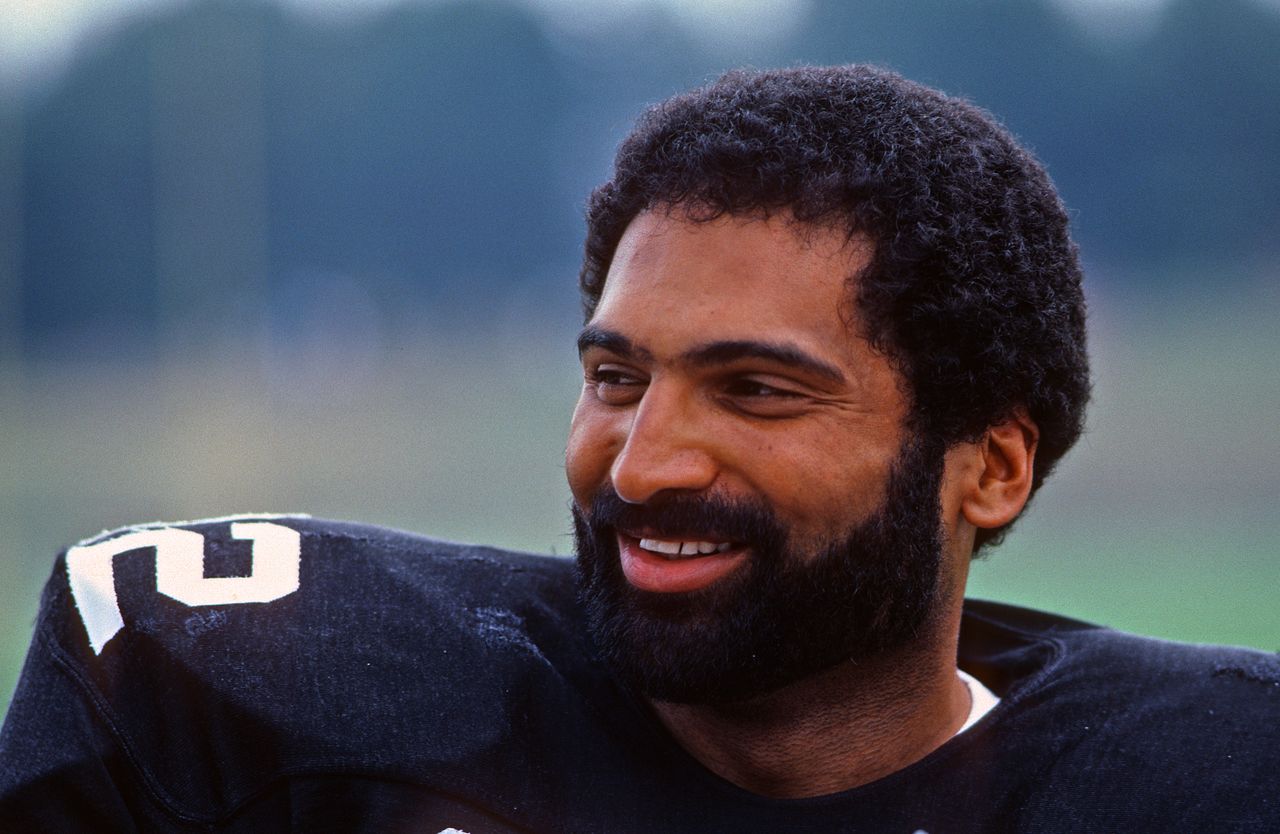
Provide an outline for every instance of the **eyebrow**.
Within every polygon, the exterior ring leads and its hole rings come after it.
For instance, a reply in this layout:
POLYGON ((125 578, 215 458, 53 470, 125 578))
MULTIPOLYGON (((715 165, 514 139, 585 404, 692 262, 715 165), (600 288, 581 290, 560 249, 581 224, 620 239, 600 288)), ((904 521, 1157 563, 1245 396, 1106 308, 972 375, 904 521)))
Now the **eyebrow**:
POLYGON ((730 340, 713 342, 691 350, 682 355, 681 360, 695 366, 724 364, 737 360, 749 358, 760 359, 801 370, 839 384, 845 384, 845 377, 839 369, 793 346, 748 340, 730 340))
POLYGON ((651 352, 633 344, 631 340, 620 333, 593 325, 587 325, 580 333, 577 339, 577 349, 580 357, 590 348, 597 347, 627 357, 632 357, 647 360, 652 360, 653 356, 651 352))
MULTIPOLYGON (((724 364, 743 359, 761 359, 807 372, 838 384, 846 384, 845 376, 838 368, 803 351, 795 346, 750 340, 721 340, 690 349, 679 357, 682 363, 698 367, 724 364)), ((580 356, 589 348, 598 347, 625 357, 652 360, 652 352, 636 345, 621 333, 589 324, 581 332, 577 341, 580 356)))

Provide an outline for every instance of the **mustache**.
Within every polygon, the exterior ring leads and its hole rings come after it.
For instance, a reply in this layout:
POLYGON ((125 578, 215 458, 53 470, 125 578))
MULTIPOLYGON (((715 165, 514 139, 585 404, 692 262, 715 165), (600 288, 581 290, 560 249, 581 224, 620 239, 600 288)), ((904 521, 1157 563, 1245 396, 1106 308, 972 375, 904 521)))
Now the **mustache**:
POLYGON ((643 531, 651 537, 678 540, 709 540, 728 541, 758 547, 780 547, 786 542, 786 531, 770 507, 761 500, 734 499, 713 495, 673 495, 653 503, 633 504, 623 501, 611 486, 603 486, 594 494, 584 519, 596 536, 606 535, 606 528, 627 531, 643 531))

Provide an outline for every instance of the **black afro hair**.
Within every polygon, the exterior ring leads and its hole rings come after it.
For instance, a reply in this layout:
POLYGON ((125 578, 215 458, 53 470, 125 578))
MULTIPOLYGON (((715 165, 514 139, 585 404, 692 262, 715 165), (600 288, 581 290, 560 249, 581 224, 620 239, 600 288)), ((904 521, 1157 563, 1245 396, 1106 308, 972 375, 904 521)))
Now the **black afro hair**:
MULTIPOLYGON (((907 383, 914 429, 951 444, 978 439, 991 427, 1023 408, 1040 429, 1033 494, 1080 435, 1089 388, 1082 278, 1064 207, 1043 168, 988 112, 879 68, 855 65, 729 73, 712 83, 649 108, 618 150, 613 177, 590 196, 580 287, 588 320, 598 303, 619 238, 637 214, 659 206, 684 207, 693 219, 790 212, 796 220, 866 236, 875 244, 871 263, 849 282, 864 335, 895 363, 907 383)), ((999 541, 1006 529, 979 531, 978 548, 999 541)))

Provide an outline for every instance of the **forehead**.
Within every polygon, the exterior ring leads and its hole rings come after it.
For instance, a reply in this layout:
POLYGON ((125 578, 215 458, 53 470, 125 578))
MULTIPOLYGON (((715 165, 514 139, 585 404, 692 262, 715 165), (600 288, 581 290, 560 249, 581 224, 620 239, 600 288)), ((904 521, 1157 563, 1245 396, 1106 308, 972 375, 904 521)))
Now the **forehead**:
POLYGON ((842 231, 799 223, 783 213, 764 218, 725 215, 710 221, 692 221, 678 208, 642 212, 627 228, 617 247, 592 324, 621 332, 654 350, 695 337, 701 341, 750 338, 793 343, 807 350, 826 353, 842 352, 852 339, 850 327, 857 324, 850 300, 850 284, 870 258, 871 246, 864 238, 849 239, 842 231))

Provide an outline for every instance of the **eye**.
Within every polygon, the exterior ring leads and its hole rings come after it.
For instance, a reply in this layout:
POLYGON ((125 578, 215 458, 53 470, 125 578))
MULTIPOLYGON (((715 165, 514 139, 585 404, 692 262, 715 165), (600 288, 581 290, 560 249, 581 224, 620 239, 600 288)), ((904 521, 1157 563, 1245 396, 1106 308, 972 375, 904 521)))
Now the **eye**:
POLYGON ((809 401, 805 394, 772 378, 765 380, 755 377, 737 377, 729 380, 723 385, 721 395, 728 406, 738 412, 749 416, 765 418, 781 418, 799 415, 805 411, 809 401))
POLYGON ((593 366, 584 367, 584 379, 588 387, 593 388, 599 400, 610 405, 624 405, 637 401, 643 394, 647 381, 637 374, 623 367, 611 365, 593 366))
POLYGON ((752 398, 756 399, 779 398, 786 399, 800 396, 796 392, 752 378, 741 378, 732 381, 726 387, 726 393, 733 397, 752 398))

